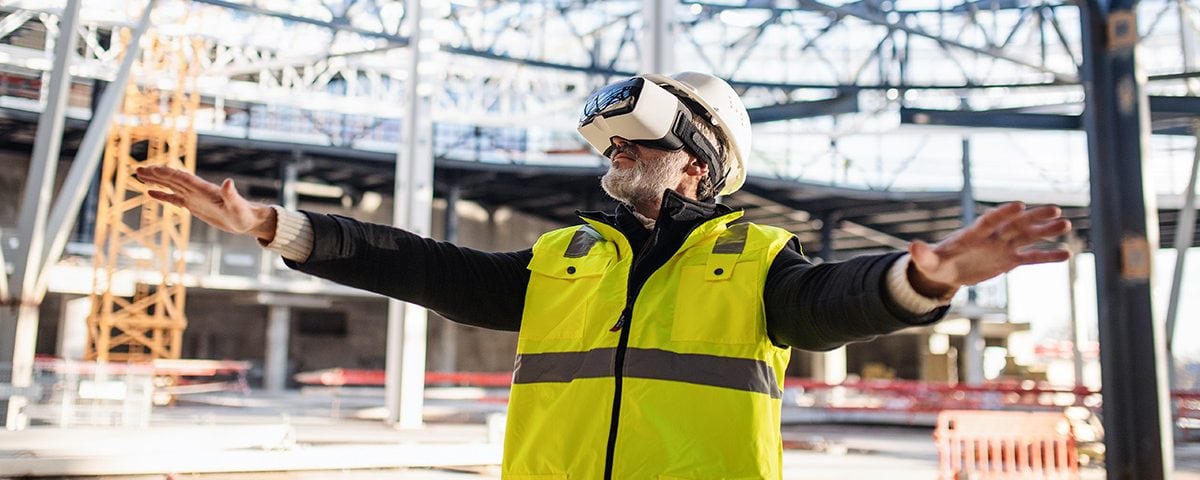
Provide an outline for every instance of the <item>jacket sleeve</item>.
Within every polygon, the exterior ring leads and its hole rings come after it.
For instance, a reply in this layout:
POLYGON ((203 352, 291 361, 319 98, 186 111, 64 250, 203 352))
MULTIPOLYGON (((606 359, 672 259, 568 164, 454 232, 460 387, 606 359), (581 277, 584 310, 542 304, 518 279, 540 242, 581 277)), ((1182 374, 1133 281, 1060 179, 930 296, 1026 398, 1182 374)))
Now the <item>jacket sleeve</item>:
POLYGON ((949 308, 944 306, 924 315, 916 315, 897 305, 890 297, 885 284, 888 269, 903 253, 859 256, 842 262, 829 262, 815 265, 798 252, 794 240, 774 258, 763 290, 768 334, 775 344, 816 351, 830 350, 851 342, 864 341, 908 327, 931 324, 941 319, 949 308))
POLYGON ((503 253, 483 252, 421 237, 401 229, 362 222, 346 217, 303 212, 311 221, 314 235, 312 252, 305 262, 284 261, 293 269, 349 286, 362 289, 426 307, 455 322, 491 329, 514 331, 519 329, 529 275, 527 266, 532 257, 532 250, 503 253))

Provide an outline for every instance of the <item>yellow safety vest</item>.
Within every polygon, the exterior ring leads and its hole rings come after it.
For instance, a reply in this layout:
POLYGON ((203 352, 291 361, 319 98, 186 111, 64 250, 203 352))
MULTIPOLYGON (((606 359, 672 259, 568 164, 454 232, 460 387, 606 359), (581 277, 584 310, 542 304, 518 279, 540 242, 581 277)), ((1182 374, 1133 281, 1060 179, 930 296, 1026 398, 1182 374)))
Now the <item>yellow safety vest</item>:
POLYGON ((588 223, 543 234, 534 247, 509 407, 503 463, 503 479, 604 479, 611 449, 611 479, 747 479, 780 478, 782 448, 779 427, 783 382, 790 351, 773 345, 767 335, 762 295, 767 272, 774 258, 793 235, 781 229, 750 224, 727 225, 742 215, 738 211, 706 222, 691 232, 675 255, 649 277, 635 299, 626 298, 634 253, 626 238, 612 226, 585 218, 588 223))

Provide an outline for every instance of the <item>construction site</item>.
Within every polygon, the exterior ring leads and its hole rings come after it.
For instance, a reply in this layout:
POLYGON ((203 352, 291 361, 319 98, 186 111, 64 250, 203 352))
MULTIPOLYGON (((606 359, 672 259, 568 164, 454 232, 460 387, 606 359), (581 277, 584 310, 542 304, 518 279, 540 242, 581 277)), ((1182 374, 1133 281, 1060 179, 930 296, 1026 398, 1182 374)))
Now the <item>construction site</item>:
POLYGON ((1200 480, 1200 231, 1196 219, 1200 152, 1200 0, 1095 1, 1032 0, 0 0, 0 425, 0 478, 213 479, 638 479, 643 478, 1200 480), (954 282, 945 298, 928 294, 931 261, 1005 210, 1051 208, 1064 233, 1016 236, 1031 250, 1070 252, 1070 259, 1015 261, 984 281, 954 282), (693 193, 658 188, 651 212, 613 192, 620 163, 661 151, 687 152, 700 168, 693 193), (813 336, 844 324, 866 333, 804 343, 782 332, 773 301, 783 271, 825 272, 887 260, 885 267, 856 270, 843 289, 837 274, 809 273, 803 288, 825 290, 795 310, 830 322, 794 327, 813 336), (742 218, 700 240, 710 223, 685 229, 659 270, 637 276, 671 225, 697 209, 742 218), (677 110, 665 133, 647 133, 653 91, 677 110), (731 89, 744 129, 704 89, 697 77, 731 89), (408 242, 446 255, 426 264, 403 254, 408 242), (440 284, 436 267, 454 265, 464 286, 440 284), (898 298, 896 282, 931 306, 918 310, 898 298), (681 122, 707 120, 714 146, 681 122), (622 214, 650 238, 639 251, 622 214))

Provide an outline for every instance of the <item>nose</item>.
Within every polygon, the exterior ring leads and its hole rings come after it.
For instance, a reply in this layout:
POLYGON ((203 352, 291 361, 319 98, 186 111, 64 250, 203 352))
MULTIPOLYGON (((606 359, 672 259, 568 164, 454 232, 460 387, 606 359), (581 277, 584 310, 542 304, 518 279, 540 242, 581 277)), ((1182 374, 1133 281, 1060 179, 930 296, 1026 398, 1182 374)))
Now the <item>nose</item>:
POLYGON ((633 143, 632 142, 622 137, 618 136, 614 136, 610 138, 610 142, 614 145, 621 146, 633 143))

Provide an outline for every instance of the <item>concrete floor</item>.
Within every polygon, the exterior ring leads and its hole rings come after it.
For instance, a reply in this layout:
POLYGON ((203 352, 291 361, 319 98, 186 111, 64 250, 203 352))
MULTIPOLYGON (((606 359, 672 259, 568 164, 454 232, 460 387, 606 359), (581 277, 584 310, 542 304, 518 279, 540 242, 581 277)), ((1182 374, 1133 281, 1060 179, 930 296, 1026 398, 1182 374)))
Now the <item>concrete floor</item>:
MULTIPOLYGON (((281 480, 286 479, 392 479, 423 480, 499 478, 499 430, 486 424, 488 416, 503 411, 503 404, 441 397, 426 401, 427 427, 414 430, 397 430, 384 426, 378 419, 380 398, 369 391, 310 391, 277 395, 193 397, 204 404, 183 402, 173 407, 156 407, 149 429, 115 429, 39 427, 27 432, 0 432, 0 476, 67 468, 92 472, 87 478, 123 479, 281 480)), ((847 479, 929 480, 937 478, 937 453, 929 428, 885 426, 806 424, 785 426, 784 478, 800 480, 847 479)), ((1177 445, 1175 480, 1200 480, 1200 442, 1177 445)), ((1083 469, 1083 480, 1105 479, 1104 469, 1091 467, 1083 469)))

